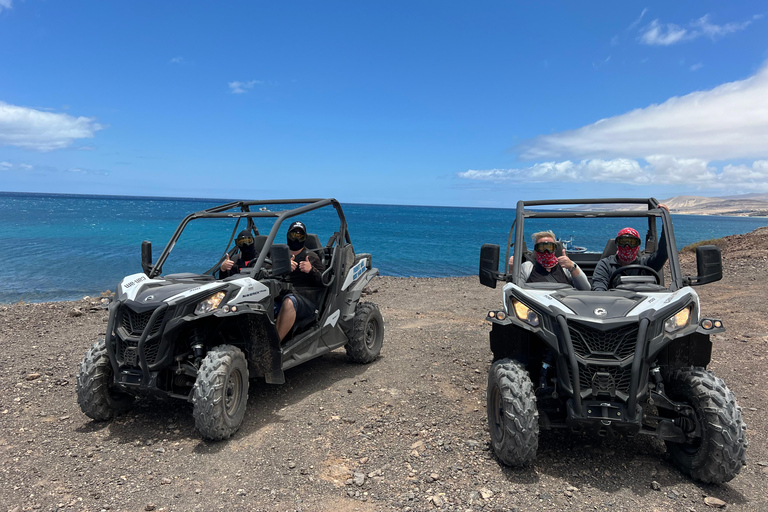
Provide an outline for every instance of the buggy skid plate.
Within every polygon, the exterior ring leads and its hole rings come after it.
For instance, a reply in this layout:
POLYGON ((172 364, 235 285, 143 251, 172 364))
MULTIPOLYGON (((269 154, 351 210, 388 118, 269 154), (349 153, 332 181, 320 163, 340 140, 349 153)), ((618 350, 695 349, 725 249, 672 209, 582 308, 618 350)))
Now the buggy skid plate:
POLYGON ((572 398, 567 403, 567 418, 566 423, 573 429, 579 431, 583 430, 594 431, 600 435, 604 435, 617 431, 629 436, 637 434, 641 428, 642 408, 638 406, 633 420, 629 420, 626 404, 603 401, 582 401, 582 412, 581 416, 575 412, 572 398))

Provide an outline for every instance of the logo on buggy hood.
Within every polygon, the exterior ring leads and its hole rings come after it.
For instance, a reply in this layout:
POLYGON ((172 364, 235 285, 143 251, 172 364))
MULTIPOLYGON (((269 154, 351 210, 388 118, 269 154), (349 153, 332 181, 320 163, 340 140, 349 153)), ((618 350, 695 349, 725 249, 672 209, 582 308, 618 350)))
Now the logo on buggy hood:
POLYGON ((156 297, 153 295, 149 295, 144 298, 144 302, 148 302, 154 299, 156 297))
POLYGON ((607 314, 607 310, 605 308, 599 307, 594 310, 594 314, 597 316, 604 316, 607 314))

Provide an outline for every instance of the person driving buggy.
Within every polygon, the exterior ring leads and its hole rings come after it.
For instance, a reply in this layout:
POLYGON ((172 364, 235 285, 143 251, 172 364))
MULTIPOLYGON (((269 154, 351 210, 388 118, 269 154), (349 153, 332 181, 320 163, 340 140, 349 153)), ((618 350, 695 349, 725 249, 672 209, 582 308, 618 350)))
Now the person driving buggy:
MULTIPOLYGON (((523 262, 520 269, 520 277, 522 281, 527 283, 538 282, 551 282, 568 284, 580 290, 590 290, 589 280, 574 261, 570 259, 563 248, 560 255, 556 254, 558 245, 554 233, 550 231, 543 231, 532 234, 534 245, 535 263, 528 261, 523 262)), ((509 258, 509 266, 512 266, 514 255, 509 258)))
MULTIPOLYGON (((629 265, 640 265, 649 267, 659 273, 668 259, 666 238, 662 229, 662 231, 657 249, 653 254, 638 257, 641 243, 641 239, 638 231, 630 227, 625 227, 619 231, 615 239, 616 247, 616 254, 605 257, 599 261, 593 274, 592 291, 605 291, 611 288, 611 277, 616 270, 629 265)), ((637 268, 627 270, 623 275, 640 275, 644 273, 643 269, 637 268)), ((669 211, 667 205, 659 203, 659 207, 669 211)))
POLYGON ((313 315, 318 307, 317 292, 323 287, 322 274, 325 268, 318 255, 314 252, 307 251, 305 245, 307 234, 305 225, 298 220, 290 225, 287 235, 287 242, 291 256, 291 266, 290 281, 295 289, 283 297, 282 301, 275 305, 277 318, 276 326, 280 340, 282 341, 297 321, 299 322, 313 315))
MULTIPOLYGON (((232 275, 238 274, 244 268, 248 267, 250 263, 255 263, 258 256, 255 246, 254 236, 247 228, 238 234, 235 242, 239 252, 235 260, 230 259, 229 253, 226 253, 225 259, 220 266, 219 279, 223 279, 232 275)), ((258 236, 258 229, 254 226, 253 228, 256 236, 258 236)))

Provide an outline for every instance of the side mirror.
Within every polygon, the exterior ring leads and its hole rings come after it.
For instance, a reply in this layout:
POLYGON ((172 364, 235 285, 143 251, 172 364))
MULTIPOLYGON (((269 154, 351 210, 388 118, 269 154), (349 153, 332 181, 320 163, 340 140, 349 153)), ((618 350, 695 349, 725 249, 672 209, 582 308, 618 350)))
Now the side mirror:
POLYGON ((141 245, 141 263, 143 271, 148 277, 153 268, 152 261, 152 247, 151 242, 144 240, 141 245))
POLYGON ((722 267, 721 250, 716 246, 710 245, 696 247, 697 272, 697 276, 691 279, 690 285, 701 285, 722 280, 722 267))
POLYGON ((291 259, 290 250, 287 244, 273 244, 270 250, 270 254, 272 262, 272 276, 277 277, 286 275, 291 272, 291 259))
POLYGON ((498 277, 499 279, 499 274, 498 270, 500 249, 499 245, 493 244, 484 244, 481 248, 480 257, 479 274, 480 284, 493 288, 496 288, 498 277))

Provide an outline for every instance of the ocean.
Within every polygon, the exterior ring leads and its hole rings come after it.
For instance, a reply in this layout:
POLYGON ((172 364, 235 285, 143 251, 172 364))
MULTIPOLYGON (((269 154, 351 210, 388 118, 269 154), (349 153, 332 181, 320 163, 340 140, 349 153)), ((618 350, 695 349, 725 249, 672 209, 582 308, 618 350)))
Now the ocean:
MULTIPOLYGON (((72 300, 114 289, 121 277, 141 271, 140 246, 143 240, 152 240, 155 259, 186 214, 227 202, 223 200, 7 193, 0 193, 0 294, 0 303, 61 301, 72 300)), ((391 276, 439 277, 476 275, 481 244, 496 243, 502 246, 502 256, 510 227, 515 217, 514 200, 509 209, 342 204, 356 252, 370 252, 381 274, 391 276)), ((768 218, 673 215, 677 248, 699 241, 747 232, 768 224, 768 218)), ((562 239, 573 235, 576 244, 600 253, 605 243, 628 220, 616 218, 600 233, 584 229, 572 221, 548 220, 549 227, 562 239)), ((215 263, 229 237, 231 229, 222 227, 223 242, 213 248, 195 247, 189 260, 179 260, 180 268, 164 268, 165 273, 188 270, 203 271, 215 263), (204 264, 196 269, 184 268, 186 263, 204 264)), ((334 227, 324 216, 309 215, 304 218, 310 232, 317 232, 324 244, 334 227)))

